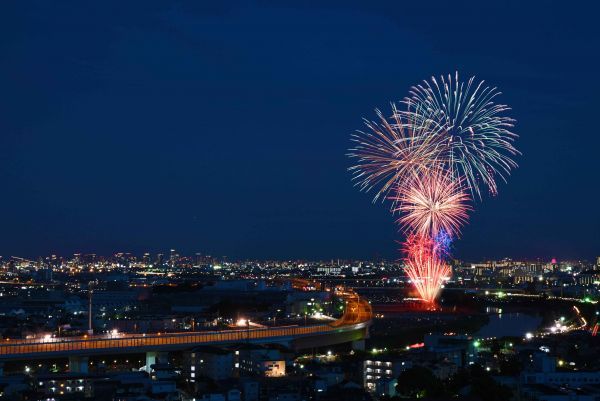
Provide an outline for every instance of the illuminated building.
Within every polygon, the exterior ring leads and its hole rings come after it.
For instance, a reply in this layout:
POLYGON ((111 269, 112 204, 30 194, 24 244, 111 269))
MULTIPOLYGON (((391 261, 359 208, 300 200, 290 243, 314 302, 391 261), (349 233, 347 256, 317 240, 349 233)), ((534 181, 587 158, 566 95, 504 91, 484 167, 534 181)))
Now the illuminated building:
POLYGON ((205 376, 215 380, 224 380, 232 377, 234 364, 233 351, 222 348, 207 346, 202 346, 194 349, 189 355, 189 375, 190 381, 194 382, 197 377, 205 376))

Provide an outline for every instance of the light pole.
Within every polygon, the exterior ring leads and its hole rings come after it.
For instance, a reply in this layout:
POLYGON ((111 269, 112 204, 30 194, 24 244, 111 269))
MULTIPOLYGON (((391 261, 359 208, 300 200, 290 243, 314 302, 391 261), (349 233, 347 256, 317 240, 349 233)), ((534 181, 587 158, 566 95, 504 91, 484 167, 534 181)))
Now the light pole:
POLYGON ((273 322, 273 326, 276 326, 276 321, 277 315, 280 311, 281 313, 281 309, 277 309, 274 315, 273 322))
POLYGON ((93 287, 93 283, 91 280, 88 285, 88 293, 89 297, 88 304, 88 335, 93 335, 92 318, 92 307, 93 287))

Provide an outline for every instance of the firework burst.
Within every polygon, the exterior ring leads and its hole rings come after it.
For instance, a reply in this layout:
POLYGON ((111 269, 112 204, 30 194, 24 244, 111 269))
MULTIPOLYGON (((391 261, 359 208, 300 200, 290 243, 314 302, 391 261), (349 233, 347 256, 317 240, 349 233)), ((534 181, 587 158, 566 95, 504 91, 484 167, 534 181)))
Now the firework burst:
POLYGON ((440 137, 431 134, 428 124, 422 124, 415 121, 415 115, 402 113, 392 103, 392 117, 386 118, 380 110, 375 110, 379 121, 364 120, 367 131, 357 131, 351 138, 355 145, 350 150, 348 156, 356 160, 356 164, 350 168, 353 174, 353 179, 361 190, 368 191, 377 188, 374 197, 374 202, 382 196, 382 200, 397 183, 412 175, 430 167, 435 161, 435 155, 440 145, 436 143, 440 137))
POLYGON ((446 231, 442 229, 438 233, 432 240, 436 243, 438 252, 441 257, 446 258, 450 256, 451 248, 453 239, 446 231))
POLYGON ((488 188, 493 195, 497 192, 497 178, 504 180, 517 165, 512 158, 519 153, 512 144, 517 137, 512 131, 514 120, 504 115, 510 108, 495 101, 500 93, 494 88, 485 86, 483 81, 476 84, 473 77, 462 83, 457 73, 453 76, 434 78, 412 88, 409 95, 402 103, 406 107, 401 110, 392 103, 392 116, 388 119, 377 109, 378 122, 365 120, 366 130, 352 134, 353 147, 348 155, 357 162, 350 169, 357 186, 364 191, 375 191, 374 201, 380 198, 392 200, 392 211, 399 214, 397 221, 407 235, 406 242, 402 243, 405 270, 414 286, 425 301, 434 302, 444 281, 450 276, 451 270, 446 261, 449 257, 451 243, 467 220, 472 197, 481 197, 481 188, 488 188))
POLYGON ((393 199, 395 203, 394 212, 401 213, 398 222, 408 233, 414 232, 418 234, 435 238, 443 230, 449 237, 456 237, 460 232, 461 226, 465 224, 468 218, 467 212, 471 210, 469 203, 470 197, 461 187, 461 180, 455 180, 448 172, 437 170, 426 174, 416 175, 406 182, 397 185, 397 194, 393 199))
POLYGON ((511 131, 515 121, 503 114, 511 109, 506 105, 494 103, 500 93, 493 87, 485 86, 483 81, 476 83, 473 76, 466 83, 460 81, 457 72, 453 79, 451 75, 441 76, 439 80, 434 77, 420 85, 411 88, 410 96, 403 100, 408 110, 400 112, 404 118, 413 122, 418 127, 427 127, 430 134, 436 136, 440 145, 436 150, 435 158, 444 163, 445 167, 456 177, 462 177, 466 187, 475 194, 481 196, 480 188, 482 184, 488 187, 492 195, 497 193, 496 176, 505 181, 511 170, 517 166, 512 157, 519 154, 513 144, 517 136, 511 131))

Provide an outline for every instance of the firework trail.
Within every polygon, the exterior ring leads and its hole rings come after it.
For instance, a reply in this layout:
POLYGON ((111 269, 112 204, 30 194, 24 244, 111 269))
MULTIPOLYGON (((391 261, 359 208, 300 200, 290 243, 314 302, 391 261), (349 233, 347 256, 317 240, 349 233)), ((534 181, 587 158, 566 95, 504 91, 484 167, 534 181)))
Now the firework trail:
POLYGON ((430 303, 434 302, 444 281, 450 277, 451 273, 450 267, 445 261, 440 252, 439 246, 432 238, 415 234, 410 234, 403 246, 403 251, 407 254, 404 260, 405 270, 423 300, 430 303))
POLYGON ((461 227, 467 222, 472 196, 481 198, 481 189, 485 187, 493 194, 497 193, 497 178, 504 180, 517 165, 512 158, 519 154, 513 144, 518 135, 511 132, 515 121, 505 115, 510 107, 494 102, 499 93, 495 88, 484 86, 484 82, 475 83, 473 76, 466 82, 460 82, 457 72, 453 79, 450 75, 432 79, 412 88, 402 103, 405 107, 402 111, 392 103, 392 116, 387 118, 377 109, 378 122, 365 120, 368 129, 352 135, 353 147, 348 155, 357 163, 350 168, 357 186, 364 191, 375 191, 374 201, 380 198, 392 200, 391 211, 399 214, 397 221, 407 236, 403 245, 405 271, 422 298, 428 302, 434 302, 442 284, 452 273, 446 261, 449 257, 452 242, 460 233, 461 227))

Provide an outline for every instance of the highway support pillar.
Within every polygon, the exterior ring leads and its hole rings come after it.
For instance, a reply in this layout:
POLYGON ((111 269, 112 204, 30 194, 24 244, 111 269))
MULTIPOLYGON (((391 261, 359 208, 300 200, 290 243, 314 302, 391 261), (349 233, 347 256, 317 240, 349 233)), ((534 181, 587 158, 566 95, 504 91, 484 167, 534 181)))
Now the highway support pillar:
POLYGON ((153 351, 151 352, 147 352, 146 355, 146 363, 145 368, 146 372, 151 373, 152 371, 152 365, 162 363, 168 363, 168 352, 159 352, 153 351))
POLYGON ((365 349, 365 341, 364 339, 362 340, 358 340, 352 341, 352 342, 351 346, 353 350, 360 351, 364 351, 365 349))
POLYGON ((69 371, 72 373, 81 373, 86 374, 90 371, 88 369, 89 361, 89 357, 85 356, 69 356, 69 371))

